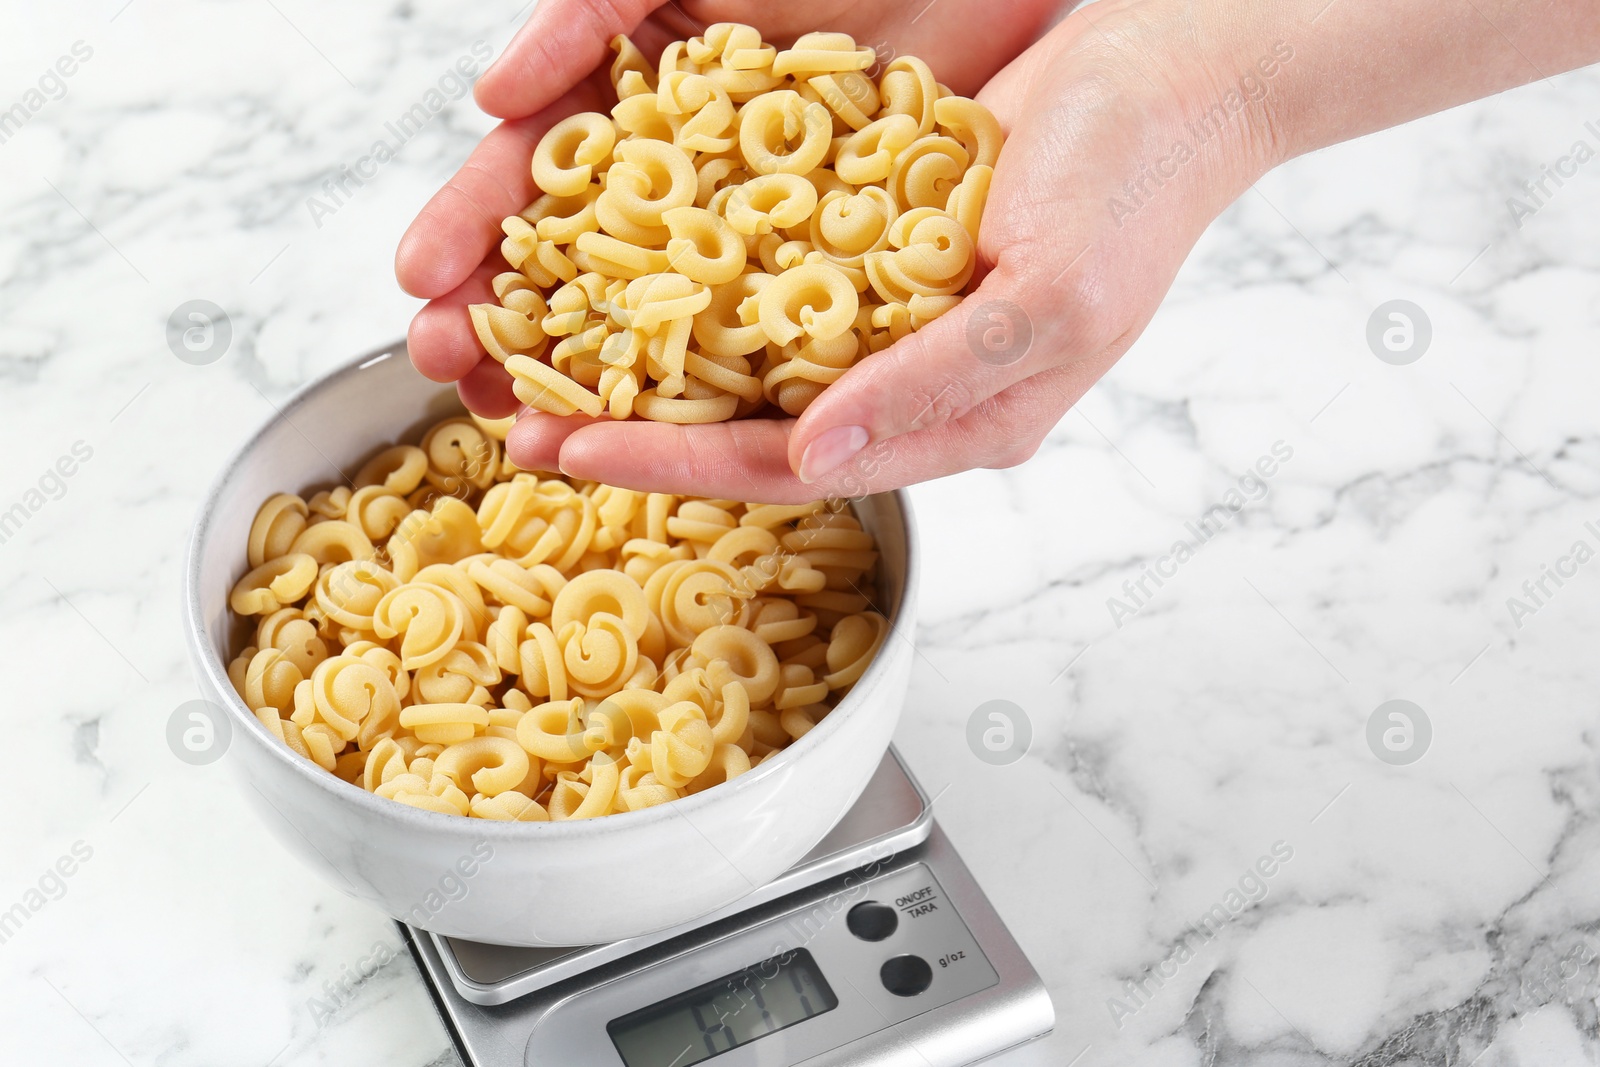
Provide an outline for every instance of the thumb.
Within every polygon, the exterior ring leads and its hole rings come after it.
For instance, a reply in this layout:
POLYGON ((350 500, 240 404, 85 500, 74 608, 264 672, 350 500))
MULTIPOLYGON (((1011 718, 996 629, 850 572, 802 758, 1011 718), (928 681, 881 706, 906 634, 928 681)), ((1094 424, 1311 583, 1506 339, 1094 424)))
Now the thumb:
POLYGON ((610 54, 610 41, 618 34, 629 33, 666 0, 542 0, 499 58, 482 74, 475 87, 475 100, 485 112, 505 120, 530 116, 551 104, 597 68, 610 54))
POLYGON ((995 395, 1076 352, 1093 351, 1097 339, 1087 336, 1088 319, 1071 313, 1080 302, 1066 296, 1075 263, 1055 279, 1022 277, 1002 260, 977 289, 951 311, 881 351, 864 358, 820 394, 799 418, 787 444, 790 466, 803 481, 812 482, 841 465, 870 443, 956 421, 995 395))

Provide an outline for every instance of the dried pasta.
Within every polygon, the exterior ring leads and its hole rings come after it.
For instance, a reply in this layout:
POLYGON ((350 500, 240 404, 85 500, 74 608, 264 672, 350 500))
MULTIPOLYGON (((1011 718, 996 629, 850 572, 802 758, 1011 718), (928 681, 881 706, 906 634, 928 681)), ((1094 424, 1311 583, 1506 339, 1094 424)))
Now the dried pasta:
MULTIPOLYGON (((416 444, 385 447, 361 467, 353 485, 302 496, 278 492, 261 505, 247 537, 244 573, 230 593, 230 607, 252 625, 227 671, 245 704, 284 746, 347 782, 411 807, 468 817, 522 822, 588 818, 652 807, 730 781, 813 729, 861 677, 888 634, 887 619, 873 609, 877 546, 848 509, 824 504, 774 506, 646 493, 519 471, 503 453, 506 424, 461 417, 437 422, 416 444)), ((723 382, 732 390, 763 388, 742 356, 689 353, 678 374, 723 382)), ((546 162, 563 170, 589 165, 590 127, 578 125, 546 162)), ((761 58, 750 37, 715 37, 747 63, 761 58)), ((686 381, 676 399, 649 389, 655 403, 707 404, 686 381)), ((814 330, 820 309, 784 310, 794 327, 814 330)), ((801 275, 773 283, 776 301, 810 283, 801 275)), ((550 300, 578 314, 590 297, 550 300)), ((640 300, 633 313, 648 318, 653 306, 640 300)))
MULTIPOLYGON (((610 76, 618 101, 609 114, 582 113, 560 121, 545 134, 533 152, 530 170, 542 196, 502 224, 505 270, 492 280, 496 302, 469 306, 470 321, 485 351, 508 369, 522 403, 550 413, 699 424, 764 413, 799 414, 852 366, 953 308, 974 274, 978 231, 1004 132, 988 109, 941 86, 922 60, 899 56, 874 80, 875 52, 842 33, 809 33, 780 51, 746 25, 718 22, 693 39, 669 44, 654 67, 624 35, 614 39, 610 76)), ((309 520, 290 497, 267 509, 250 539, 253 567, 309 520)), ((411 479, 409 452, 374 457, 385 478, 411 479)), ((367 559, 352 536, 323 551, 367 559)), ((389 521, 388 510, 354 524, 362 534, 389 521)), ((618 795, 645 788, 623 773, 618 795)))

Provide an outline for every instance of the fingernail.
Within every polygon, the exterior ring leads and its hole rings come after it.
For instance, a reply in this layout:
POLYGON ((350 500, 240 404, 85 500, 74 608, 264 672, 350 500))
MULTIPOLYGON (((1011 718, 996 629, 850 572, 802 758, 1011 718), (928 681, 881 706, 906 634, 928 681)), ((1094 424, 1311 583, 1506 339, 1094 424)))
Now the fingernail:
POLYGON ((849 460, 862 450, 868 442, 868 432, 860 426, 841 426, 827 430, 814 439, 804 450, 797 477, 806 483, 812 483, 849 460))

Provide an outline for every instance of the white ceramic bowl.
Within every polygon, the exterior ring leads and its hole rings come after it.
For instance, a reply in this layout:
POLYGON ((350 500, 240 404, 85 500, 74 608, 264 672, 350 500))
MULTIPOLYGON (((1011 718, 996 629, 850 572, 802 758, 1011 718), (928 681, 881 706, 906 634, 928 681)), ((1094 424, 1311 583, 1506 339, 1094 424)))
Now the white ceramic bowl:
POLYGON ((855 502, 858 515, 881 547, 880 584, 893 633, 861 680, 819 725, 784 751, 727 784, 651 809, 577 822, 501 823, 421 811, 368 793, 301 758, 270 736, 231 687, 224 666, 240 627, 226 608, 228 591, 245 569, 245 543, 255 510, 272 492, 336 485, 382 444, 415 437, 431 422, 462 411, 453 389, 427 381, 412 369, 403 343, 349 363, 299 392, 230 459, 201 506, 185 566, 185 623, 191 656, 204 697, 221 708, 232 731, 228 749, 211 770, 233 778, 286 847, 340 888, 389 914, 436 932, 485 942, 532 947, 587 944, 639 935, 700 918, 740 898, 791 866, 825 836, 860 794, 886 750, 901 709, 910 671, 916 559, 913 529, 903 493, 879 495, 855 502))

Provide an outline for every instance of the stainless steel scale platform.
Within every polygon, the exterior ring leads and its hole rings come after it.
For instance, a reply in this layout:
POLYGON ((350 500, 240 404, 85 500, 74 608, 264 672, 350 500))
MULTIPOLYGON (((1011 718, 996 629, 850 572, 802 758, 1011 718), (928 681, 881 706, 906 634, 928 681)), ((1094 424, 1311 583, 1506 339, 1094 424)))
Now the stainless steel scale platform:
POLYGON ((400 925, 460 1053, 471 1067, 687 1067, 710 1060, 713 1067, 960 1067, 993 1057, 1051 1031, 1054 1008, 1043 983, 937 825, 927 796, 892 748, 856 804, 816 848, 777 880, 701 921, 646 936, 579 948, 528 949, 465 942, 400 925))

